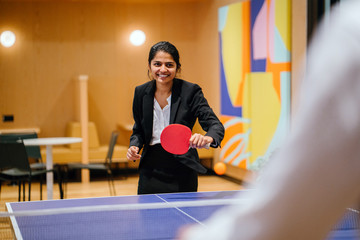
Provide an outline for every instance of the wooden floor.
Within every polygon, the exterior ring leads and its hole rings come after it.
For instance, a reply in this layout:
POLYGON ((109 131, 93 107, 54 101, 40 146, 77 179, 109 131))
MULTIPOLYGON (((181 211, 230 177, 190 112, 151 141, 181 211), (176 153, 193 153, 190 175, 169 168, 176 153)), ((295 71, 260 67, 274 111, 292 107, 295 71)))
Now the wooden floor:
MULTIPOLYGON (((89 183, 72 182, 67 184, 67 192, 66 199, 76 198, 99 197, 103 197, 110 196, 109 188, 107 181, 93 181, 89 183)), ((206 175, 204 176, 199 176, 199 184, 198 191, 215 191, 238 190, 244 188, 239 184, 222 177, 211 175, 206 175)), ((115 181, 116 193, 117 196, 128 195, 136 195, 137 189, 138 175, 132 175, 125 179, 118 179, 115 181)), ((5 211, 5 202, 17 202, 18 198, 18 187, 6 185, 4 184, 1 188, 0 211, 5 211)), ((0 219, 0 239, 13 239, 9 219, 0 219)), ((32 183, 31 200, 33 201, 40 200, 40 188, 38 183, 32 183)), ((54 199, 59 199, 59 187, 54 183, 54 199)), ((44 184, 43 189, 43 199, 46 199, 46 187, 44 184)))

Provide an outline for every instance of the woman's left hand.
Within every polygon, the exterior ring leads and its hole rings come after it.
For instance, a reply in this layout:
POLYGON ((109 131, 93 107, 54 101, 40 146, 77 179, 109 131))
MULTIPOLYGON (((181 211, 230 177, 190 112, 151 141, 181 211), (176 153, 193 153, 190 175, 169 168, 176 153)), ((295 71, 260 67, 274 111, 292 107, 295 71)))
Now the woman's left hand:
POLYGON ((213 142, 213 138, 209 136, 205 136, 198 133, 196 133, 192 135, 189 141, 190 143, 190 147, 193 148, 200 148, 198 149, 204 148, 208 145, 212 143, 213 142))

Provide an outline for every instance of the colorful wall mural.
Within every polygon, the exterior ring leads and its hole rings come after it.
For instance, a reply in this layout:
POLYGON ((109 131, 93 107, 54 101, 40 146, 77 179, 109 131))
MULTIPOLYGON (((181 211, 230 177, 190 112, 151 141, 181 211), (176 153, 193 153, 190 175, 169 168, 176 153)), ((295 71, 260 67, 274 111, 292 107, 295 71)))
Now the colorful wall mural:
POLYGON ((290 109, 291 29, 291 0, 253 0, 233 4, 219 8, 218 12, 220 48, 220 65, 221 105, 221 119, 226 129, 225 136, 222 146, 220 156, 221 161, 241 168, 250 169, 260 159, 268 158, 282 140, 289 130, 290 109))

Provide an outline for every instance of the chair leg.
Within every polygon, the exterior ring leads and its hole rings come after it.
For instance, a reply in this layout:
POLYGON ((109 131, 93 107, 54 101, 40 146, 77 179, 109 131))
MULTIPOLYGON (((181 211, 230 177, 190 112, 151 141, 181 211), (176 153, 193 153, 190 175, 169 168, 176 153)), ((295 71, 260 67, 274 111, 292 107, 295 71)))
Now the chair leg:
POLYGON ((23 201, 25 201, 25 185, 26 187, 25 181, 23 181, 23 201))
POLYGON ((107 175, 106 173, 108 185, 109 186, 110 196, 112 196, 112 189, 111 184, 110 180, 111 182, 109 174, 109 170, 107 170, 107 175))
POLYGON ((31 177, 29 180, 29 185, 28 183, 29 187, 28 198, 28 201, 31 201, 31 177))
POLYGON ((116 196, 116 192, 115 188, 114 179, 111 169, 109 169, 107 170, 108 182, 110 191, 110 195, 112 196, 116 196))
POLYGON ((63 169, 64 170, 59 172, 63 172, 62 178, 63 192, 64 198, 67 198, 67 189, 68 173, 68 166, 64 166, 63 169))
POLYGON ((56 167, 56 172, 58 180, 60 195, 60 199, 64 199, 64 195, 63 186, 61 172, 59 169, 61 167, 57 166, 59 167, 56 167))
POLYGON ((22 201, 21 200, 21 185, 22 183, 19 179, 18 186, 18 202, 22 201))

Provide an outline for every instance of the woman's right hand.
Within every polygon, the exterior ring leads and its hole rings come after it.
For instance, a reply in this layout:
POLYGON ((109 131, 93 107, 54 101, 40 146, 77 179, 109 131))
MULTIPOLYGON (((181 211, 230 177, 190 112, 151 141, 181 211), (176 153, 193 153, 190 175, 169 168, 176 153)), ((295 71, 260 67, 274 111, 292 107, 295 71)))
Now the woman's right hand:
POLYGON ((136 161, 136 160, 141 158, 141 156, 142 155, 138 154, 139 150, 139 148, 135 146, 132 146, 128 149, 127 154, 127 159, 130 161, 136 161))

